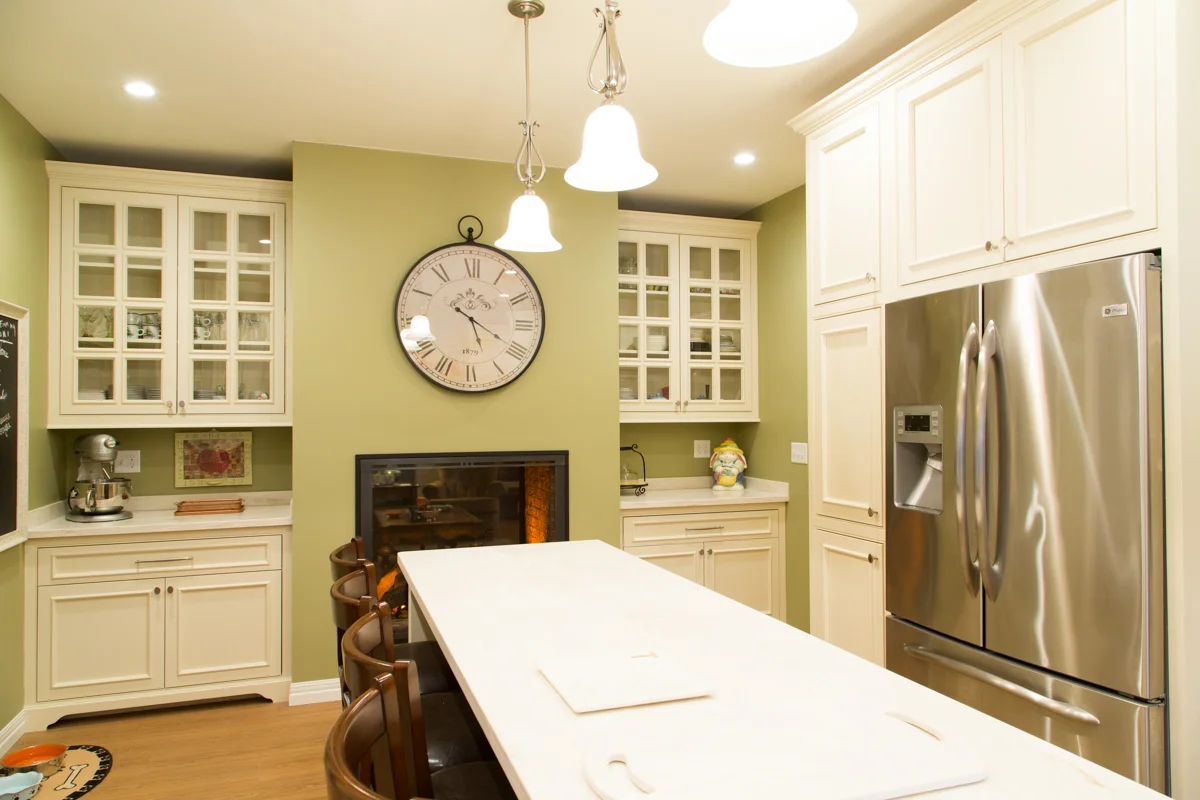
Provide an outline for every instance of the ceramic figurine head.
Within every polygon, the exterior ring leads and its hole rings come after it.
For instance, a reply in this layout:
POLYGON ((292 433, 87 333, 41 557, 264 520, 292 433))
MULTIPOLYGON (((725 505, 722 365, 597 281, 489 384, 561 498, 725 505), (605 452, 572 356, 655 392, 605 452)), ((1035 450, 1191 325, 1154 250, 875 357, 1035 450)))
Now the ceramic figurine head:
POLYGON ((745 482, 744 473, 747 467, 747 463, 744 453, 731 438, 726 438, 719 446, 715 448, 711 457, 709 466, 713 476, 713 489, 720 491, 736 491, 745 489, 745 482))

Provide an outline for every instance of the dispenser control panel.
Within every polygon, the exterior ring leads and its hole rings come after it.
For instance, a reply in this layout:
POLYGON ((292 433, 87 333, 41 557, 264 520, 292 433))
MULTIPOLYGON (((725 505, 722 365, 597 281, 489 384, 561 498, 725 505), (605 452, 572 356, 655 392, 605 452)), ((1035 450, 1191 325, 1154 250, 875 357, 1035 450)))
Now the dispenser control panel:
POLYGON ((906 442, 932 444, 942 444, 942 428, 941 423, 942 407, 937 405, 911 405, 907 406, 896 406, 894 412, 894 441, 899 442, 906 442))

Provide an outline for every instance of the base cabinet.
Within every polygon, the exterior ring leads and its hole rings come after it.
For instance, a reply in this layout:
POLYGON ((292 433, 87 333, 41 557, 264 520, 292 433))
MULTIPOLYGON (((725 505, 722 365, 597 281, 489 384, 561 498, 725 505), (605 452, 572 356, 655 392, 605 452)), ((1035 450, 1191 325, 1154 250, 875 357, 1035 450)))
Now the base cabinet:
POLYGON ((882 544, 813 528, 810 539, 810 632, 815 636, 881 666, 885 666, 884 627, 884 569, 882 544))

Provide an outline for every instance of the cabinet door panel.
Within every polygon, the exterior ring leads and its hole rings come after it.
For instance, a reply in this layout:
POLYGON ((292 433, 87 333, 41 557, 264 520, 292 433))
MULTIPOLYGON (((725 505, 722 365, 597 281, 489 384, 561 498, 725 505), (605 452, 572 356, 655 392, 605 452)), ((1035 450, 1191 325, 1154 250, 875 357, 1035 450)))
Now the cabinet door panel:
POLYGON ((809 265, 812 269, 809 286, 814 302, 819 303, 865 294, 875 290, 882 270, 881 241, 879 109, 873 104, 856 111, 833 127, 814 136, 807 144, 809 265))
POLYGON ((625 230, 619 232, 617 272, 620 324, 618 345, 620 413, 641 412, 672 415, 680 409, 679 340, 679 237, 675 235, 625 230))
POLYGON ((157 689, 163 687, 163 581, 154 579, 43 587, 38 592, 38 700, 45 701, 157 689))
POLYGON ((817 514, 878 526, 882 524, 883 464, 880 309, 868 310, 814 321, 810 367, 812 390, 813 435, 812 480, 817 514))
POLYGON ((278 571, 233 575, 195 576, 167 579, 166 642, 166 686, 171 687, 277 676, 282 672, 281 578, 278 571))
POLYGON ((655 565, 698 584, 704 584, 704 555, 705 546, 702 542, 668 545, 645 545, 626 547, 625 551, 655 565))
POLYGON ((710 589, 771 616, 778 617, 779 576, 778 539, 758 539, 732 542, 726 541, 711 541, 706 543, 705 584, 710 589))
POLYGON ((814 529, 810 538, 810 574, 811 634, 879 665, 884 666, 883 545, 814 529))
POLYGON ((1153 228, 1157 225, 1156 192, 1154 4, 1135 0, 1059 0, 1004 32, 1006 173, 1008 260, 1153 228))
POLYGON ((897 138, 900 283, 911 283, 1003 261, 1003 147, 1002 46, 997 37, 899 90, 897 97, 898 115, 897 138))

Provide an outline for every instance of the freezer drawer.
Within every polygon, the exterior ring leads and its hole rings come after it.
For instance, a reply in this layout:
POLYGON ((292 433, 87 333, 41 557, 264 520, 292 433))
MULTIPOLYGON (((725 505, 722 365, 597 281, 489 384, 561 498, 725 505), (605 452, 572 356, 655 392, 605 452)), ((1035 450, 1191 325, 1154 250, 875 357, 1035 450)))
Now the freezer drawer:
POLYGON ((889 617, 886 623, 886 668, 1160 792, 1166 789, 1165 710, 1163 704, 1139 702, 1052 675, 889 617))

